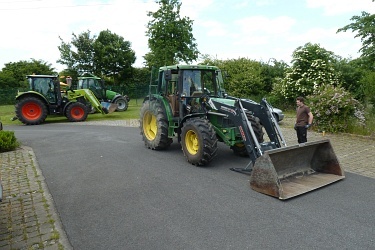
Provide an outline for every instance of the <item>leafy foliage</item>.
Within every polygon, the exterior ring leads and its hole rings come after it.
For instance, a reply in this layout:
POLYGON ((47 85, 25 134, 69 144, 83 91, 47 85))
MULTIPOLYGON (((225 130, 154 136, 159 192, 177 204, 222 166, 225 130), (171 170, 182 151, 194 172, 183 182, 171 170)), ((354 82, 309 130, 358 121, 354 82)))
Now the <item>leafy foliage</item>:
POLYGON ((9 131, 1 130, 0 133, 0 152, 5 152, 14 150, 20 145, 16 138, 14 133, 13 131, 9 131))
POLYGON ((337 86, 340 84, 339 79, 339 73, 335 70, 334 66, 338 58, 332 52, 328 51, 316 44, 307 43, 302 47, 298 47, 293 53, 292 68, 287 69, 285 78, 281 81, 277 82, 278 86, 274 86, 274 91, 276 95, 280 95, 290 102, 294 102, 294 98, 298 96, 306 96, 314 93, 322 86, 328 85, 337 86))
POLYGON ((362 53, 362 57, 368 58, 371 62, 371 67, 374 67, 375 61, 375 35, 374 37, 375 29, 375 14, 371 14, 363 11, 360 16, 354 16, 349 20, 353 21, 353 22, 337 30, 337 32, 345 32, 352 29, 352 32, 356 32, 355 38, 360 37, 362 42, 362 46, 359 51, 362 53))
POLYGON ((93 44, 96 38, 96 36, 91 37, 91 33, 88 29, 88 31, 82 33, 77 36, 76 34, 72 33, 73 38, 71 43, 64 42, 60 36, 61 44, 58 48, 60 52, 60 58, 57 62, 67 66, 68 69, 77 71, 90 72, 94 72, 94 64, 93 66, 94 58, 94 48, 93 44))
POLYGON ((243 58, 227 60, 223 63, 224 69, 228 71, 229 77, 227 79, 227 83, 225 87, 227 91, 231 95, 238 97, 248 97, 252 95, 258 95, 262 93, 263 88, 263 84, 261 76, 262 68, 259 62, 243 58))
POLYGON ((129 41, 125 41, 124 38, 116 34, 111 33, 109 30, 101 31, 98 37, 94 43, 94 56, 95 74, 103 74, 107 76, 111 76, 116 79, 123 80, 131 76, 132 70, 132 64, 136 61, 135 52, 131 48, 131 44, 129 41))
POLYGON ((71 43, 64 42, 60 37, 61 44, 58 48, 60 52, 60 58, 57 62, 67 66, 66 72, 70 72, 70 75, 77 75, 81 72, 88 72, 93 73, 99 76, 105 76, 113 78, 115 83, 118 83, 130 77, 132 73, 132 64, 136 61, 135 53, 131 48, 131 43, 122 37, 107 30, 101 31, 98 37, 92 36, 90 31, 83 32, 78 35, 72 34, 73 37, 71 43))
POLYGON ((21 87, 27 87, 26 75, 36 74, 53 75, 57 74, 51 64, 45 62, 40 60, 31 59, 30 61, 23 61, 6 63, 4 68, 0 72, 0 87, 3 88, 10 87, 14 88, 21 87))
POLYGON ((146 34, 148 37, 148 45, 150 50, 151 51, 144 56, 146 66, 150 68, 153 66, 157 67, 176 64, 180 62, 190 63, 198 58, 199 51, 197 49, 197 43, 195 43, 195 39, 192 33, 192 27, 193 21, 186 17, 181 18, 180 13, 181 3, 177 0, 160 0, 156 1, 159 5, 159 9, 155 12, 148 12, 148 16, 153 19, 148 22, 146 34))
POLYGON ((350 125, 357 123, 363 126, 365 123, 364 108, 357 100, 353 98, 352 94, 348 92, 342 87, 335 87, 331 85, 326 85, 319 88, 314 95, 308 96, 308 103, 314 116, 314 125, 319 131, 336 132, 347 132, 350 125))
POLYGON ((245 97, 245 98, 257 96, 263 96, 270 93, 275 82, 284 77, 285 71, 288 67, 288 65, 281 61, 279 62, 273 59, 267 63, 259 62, 245 58, 222 60, 215 59, 208 55, 203 55, 201 64, 208 65, 214 65, 225 71, 227 74, 225 88, 229 95, 240 97, 245 97))

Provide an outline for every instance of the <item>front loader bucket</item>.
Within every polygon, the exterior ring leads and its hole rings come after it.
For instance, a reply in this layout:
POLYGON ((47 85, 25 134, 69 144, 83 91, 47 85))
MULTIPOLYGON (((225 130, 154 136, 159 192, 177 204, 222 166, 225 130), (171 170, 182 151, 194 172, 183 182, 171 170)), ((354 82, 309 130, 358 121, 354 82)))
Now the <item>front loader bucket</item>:
POLYGON ((265 151, 263 155, 257 159, 253 167, 252 174, 250 178, 250 184, 251 188, 259 192, 282 199, 288 199, 316 189, 345 178, 343 171, 336 156, 329 140, 319 141, 265 151))
POLYGON ((113 103, 105 102, 101 102, 102 107, 107 111, 109 112, 104 112, 108 114, 109 113, 111 113, 115 111, 118 107, 118 105, 113 103))

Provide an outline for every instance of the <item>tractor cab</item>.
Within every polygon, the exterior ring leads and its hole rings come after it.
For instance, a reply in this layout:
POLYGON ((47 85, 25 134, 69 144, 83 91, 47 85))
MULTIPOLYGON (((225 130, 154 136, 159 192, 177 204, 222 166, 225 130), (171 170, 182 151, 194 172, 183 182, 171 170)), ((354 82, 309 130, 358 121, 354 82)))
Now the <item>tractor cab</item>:
POLYGON ((59 96, 60 92, 60 84, 58 80, 57 76, 43 75, 27 75, 27 80, 29 84, 29 89, 38 93, 42 95, 47 99, 49 103, 57 103, 58 101, 61 97, 59 96))
POLYGON ((95 95, 98 99, 102 100, 106 99, 106 89, 103 82, 101 78, 95 76, 92 76, 88 77, 79 77, 77 89, 90 89, 95 95))
POLYGON ((108 102, 113 103, 117 105, 117 107, 116 111, 126 111, 128 107, 128 103, 130 99, 127 95, 123 95, 114 91, 108 89, 105 84, 104 80, 94 75, 90 74, 85 74, 84 76, 78 77, 78 84, 75 89, 88 89, 92 91, 96 97, 98 99, 103 102, 108 102))
POLYGON ((179 116, 180 113, 183 116, 189 113, 200 112, 200 103, 199 99, 204 97, 217 98, 225 96, 225 91, 223 87, 223 79, 221 71, 217 68, 213 66, 198 65, 189 67, 179 66, 180 67, 174 66, 162 67, 159 71, 158 79, 154 81, 157 85, 157 92, 167 97, 171 105, 173 116, 179 116))

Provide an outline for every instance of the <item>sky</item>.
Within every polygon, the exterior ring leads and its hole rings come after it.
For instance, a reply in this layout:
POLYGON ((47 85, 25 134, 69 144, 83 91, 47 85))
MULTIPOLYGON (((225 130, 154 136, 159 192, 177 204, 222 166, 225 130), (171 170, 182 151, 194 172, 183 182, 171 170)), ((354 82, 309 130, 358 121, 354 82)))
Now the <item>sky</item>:
MULTIPOLYGON (((274 59, 290 64, 293 51, 299 47, 309 43, 318 44, 325 49, 345 58, 358 58, 362 39, 354 37, 355 33, 351 31, 336 33, 338 29, 350 24, 353 16, 360 16, 362 11, 375 14, 375 3, 370 0, 182 0, 180 17, 189 17, 193 22, 193 35, 198 45, 199 53, 221 60, 244 58, 265 62, 274 59)), ((0 21, 2 34, 0 41, 0 69, 4 68, 5 63, 36 59, 49 63, 58 71, 64 70, 64 66, 55 62, 61 57, 58 47, 61 43, 60 37, 64 42, 71 42, 73 33, 77 35, 88 30, 96 36, 102 31, 107 29, 129 41, 137 57, 134 67, 143 67, 143 57, 149 50, 145 33, 147 24, 150 19, 147 15, 148 11, 156 12, 159 6, 153 0, 0 0, 0 21)))

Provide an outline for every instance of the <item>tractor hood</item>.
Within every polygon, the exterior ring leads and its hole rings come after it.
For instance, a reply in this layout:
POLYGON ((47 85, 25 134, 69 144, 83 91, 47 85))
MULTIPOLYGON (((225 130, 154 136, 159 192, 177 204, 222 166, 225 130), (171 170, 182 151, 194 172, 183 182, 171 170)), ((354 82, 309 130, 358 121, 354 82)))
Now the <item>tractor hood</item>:
MULTIPOLYGON (((219 102, 225 104, 229 106, 234 106, 235 102, 236 101, 232 99, 220 98, 210 98, 210 100, 217 102, 219 102)), ((214 109, 217 110, 217 109, 213 103, 209 101, 210 106, 214 109)))

